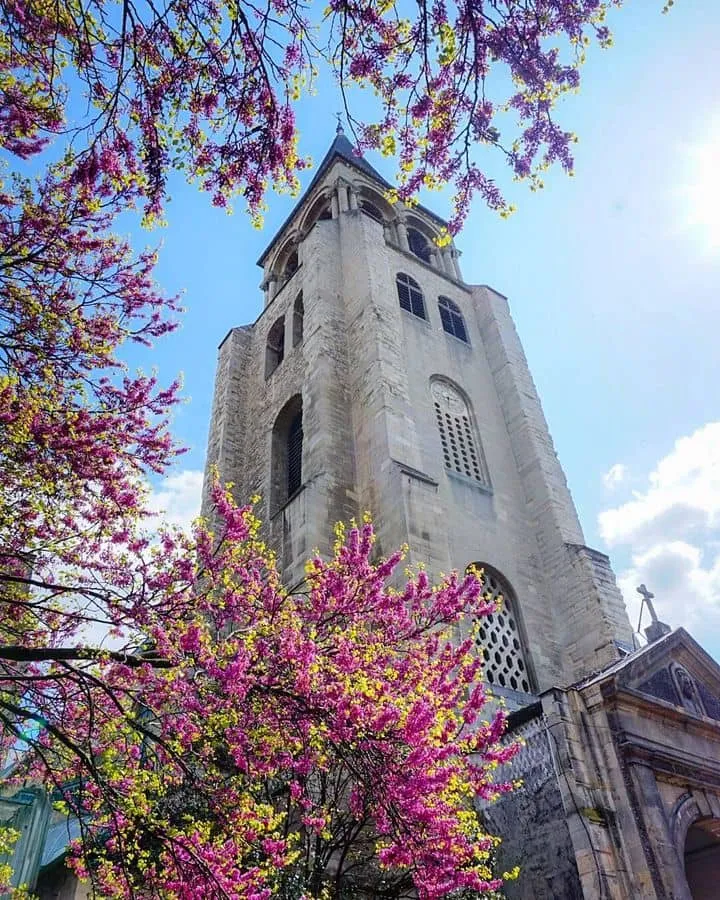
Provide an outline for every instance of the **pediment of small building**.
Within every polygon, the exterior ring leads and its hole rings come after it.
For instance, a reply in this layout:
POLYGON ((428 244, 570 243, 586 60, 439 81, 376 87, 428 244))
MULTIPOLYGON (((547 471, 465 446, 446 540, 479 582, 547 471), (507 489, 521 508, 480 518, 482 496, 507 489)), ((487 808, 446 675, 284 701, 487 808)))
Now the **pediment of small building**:
POLYGON ((616 690, 625 688, 672 705, 694 716, 705 717, 720 721, 720 667, 684 629, 678 629, 659 641, 644 648, 640 654, 629 656, 625 664, 615 672, 616 690))

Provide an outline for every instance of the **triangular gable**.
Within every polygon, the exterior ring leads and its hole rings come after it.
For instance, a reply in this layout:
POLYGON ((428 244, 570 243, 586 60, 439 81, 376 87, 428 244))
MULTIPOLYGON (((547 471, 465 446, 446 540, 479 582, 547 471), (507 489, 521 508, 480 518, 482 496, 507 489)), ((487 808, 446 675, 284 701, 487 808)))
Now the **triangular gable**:
POLYGON ((720 667, 684 629, 680 628, 660 640, 648 645, 638 652, 629 656, 613 672, 615 690, 629 689, 680 708, 692 715, 711 718, 720 721, 720 667))
POLYGON ((356 154, 349 140, 342 129, 339 129, 334 140, 322 161, 309 185, 304 191, 288 217, 275 234, 259 259, 257 264, 262 266, 265 259, 287 228, 290 223, 301 210, 334 161, 338 159, 369 176, 385 188, 390 188, 390 184, 378 173, 376 169, 361 156, 356 154))
MULTIPOLYGON (((390 189, 392 185, 363 157, 356 154, 352 145, 343 130, 339 127, 335 138, 309 185, 304 191, 288 217, 275 234, 257 261, 257 265, 262 266, 265 260, 273 248, 286 231, 289 225, 301 211, 317 186, 325 175, 335 160, 341 160, 346 164, 370 177, 384 189, 390 189)), ((439 215, 418 204, 417 209, 421 211, 443 226, 447 224, 439 215)))

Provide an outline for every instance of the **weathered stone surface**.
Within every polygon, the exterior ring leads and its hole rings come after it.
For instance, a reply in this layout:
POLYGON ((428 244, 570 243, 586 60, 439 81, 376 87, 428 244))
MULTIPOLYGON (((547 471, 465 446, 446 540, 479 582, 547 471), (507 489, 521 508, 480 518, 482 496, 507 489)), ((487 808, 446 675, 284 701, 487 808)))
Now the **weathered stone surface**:
POLYGON ((498 871, 503 872, 520 865, 520 877, 505 884, 503 895, 510 900, 554 900, 559 897, 573 900, 583 897, 573 846, 568 828, 560 790, 553 763, 549 736, 540 713, 518 728, 509 730, 507 740, 522 739, 525 743, 512 765, 499 776, 522 780, 522 786, 484 809, 483 815, 489 831, 503 837, 497 856, 498 871))
POLYGON ((476 562, 494 567, 511 586, 536 688, 573 681, 617 658, 616 641, 629 641, 630 628, 608 559, 585 546, 577 516, 505 298, 486 287, 467 287, 436 250, 428 264, 402 247, 402 224, 437 235, 439 222, 427 212, 386 205, 369 171, 338 156, 322 167, 321 176, 264 258, 265 283, 274 285, 268 304, 253 326, 233 330, 220 348, 207 464, 218 464, 222 477, 233 481, 240 501, 260 493, 267 537, 277 550, 289 584, 301 579, 304 559, 314 548, 328 552, 335 522, 370 510, 376 522, 381 546, 389 550, 407 542, 412 562, 424 562, 433 575, 476 562), (492 488, 445 469, 430 385, 433 376, 452 382, 466 396, 492 488), (303 412, 303 489, 286 504, 273 500, 272 428, 281 409, 295 395, 301 395, 303 412), (423 291, 426 319, 400 309, 395 281, 400 271, 412 277, 423 291), (265 356, 268 332, 282 316, 285 321, 285 354, 282 363, 266 378, 265 356), (448 297, 462 312, 468 336, 467 344, 442 330, 438 297, 448 297), (293 302, 301 291, 304 303, 304 339, 295 347, 292 341, 293 302), (281 268, 297 248, 299 267, 287 280, 281 268), (360 207, 369 198, 386 220, 381 224, 360 207), (335 216, 312 221, 324 203, 335 216))
POLYGON ((220 348, 208 456, 242 501, 259 492, 267 539, 277 551, 288 584, 300 582, 304 558, 315 548, 329 553, 334 522, 371 511, 383 551, 408 543, 411 563, 424 562, 432 576, 473 563, 486 566, 507 583, 536 694, 495 689, 514 710, 542 697, 528 745, 514 766, 527 785, 483 813, 504 838, 499 860, 503 866, 522 865, 521 879, 505 889, 509 898, 690 899, 681 857, 692 817, 720 813, 720 677, 687 636, 670 635, 621 661, 632 649, 632 632, 608 557, 587 546, 506 299, 488 287, 463 284, 454 252, 441 252, 431 243, 426 262, 409 252, 408 229, 435 236, 442 225, 428 210, 390 206, 383 198, 384 183, 368 167, 339 152, 328 155, 309 191, 263 257, 266 308, 253 325, 233 330, 220 348), (453 385, 482 449, 483 483, 445 467, 450 453, 440 437, 431 385, 437 379, 453 385), (303 405, 302 489, 284 499, 273 428, 282 409, 294 398, 303 405), (410 275, 423 291, 425 319, 399 307, 396 274, 410 275), (468 342, 444 332, 437 302, 447 296, 462 311, 468 342), (284 360, 266 377, 266 342, 271 327, 285 317, 284 360), (301 291, 305 310, 303 341, 293 343, 293 306, 301 291))

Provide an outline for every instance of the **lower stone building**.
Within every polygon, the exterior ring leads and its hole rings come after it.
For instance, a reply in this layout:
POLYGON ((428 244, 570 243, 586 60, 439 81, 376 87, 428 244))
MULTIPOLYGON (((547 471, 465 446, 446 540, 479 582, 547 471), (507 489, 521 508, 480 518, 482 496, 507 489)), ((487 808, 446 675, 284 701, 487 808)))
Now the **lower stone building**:
POLYGON ((523 778, 524 786, 485 811, 489 826, 504 837, 499 861, 504 865, 521 861, 522 871, 519 880, 506 886, 507 898, 664 898, 706 900, 720 896, 720 668, 683 629, 677 629, 574 685, 548 690, 535 703, 510 715, 509 737, 521 737, 526 743, 513 765, 513 776, 523 778))

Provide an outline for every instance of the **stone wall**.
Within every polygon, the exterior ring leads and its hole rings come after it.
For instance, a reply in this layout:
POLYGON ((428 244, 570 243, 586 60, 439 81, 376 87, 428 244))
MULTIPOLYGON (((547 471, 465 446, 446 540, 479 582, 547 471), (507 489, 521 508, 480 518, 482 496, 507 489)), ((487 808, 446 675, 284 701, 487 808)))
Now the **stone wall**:
POLYGON ((490 832, 503 837, 497 856, 497 871, 501 873, 520 866, 519 878, 507 882, 503 889, 503 896, 510 900, 580 900, 583 895, 554 766, 550 738, 543 721, 542 712, 539 708, 534 716, 508 732, 506 741, 522 740, 524 744, 510 766, 498 772, 498 781, 505 777, 522 780, 522 785, 482 811, 490 832))
MULTIPOLYGON (((517 598, 516 614, 528 642, 529 663, 537 690, 572 681, 616 657, 616 641, 630 638, 629 624, 607 560, 587 548, 505 298, 485 287, 471 288, 459 281, 453 258, 435 251, 429 264, 403 248, 399 226, 380 223, 358 208, 357 196, 372 185, 372 176, 336 159, 312 191, 333 198, 333 218, 309 223, 303 232, 291 220, 286 234, 297 235, 300 266, 288 281, 272 270, 288 253, 282 239, 266 262, 266 280, 273 278, 273 295, 253 327, 233 330, 220 349, 208 459, 219 464, 223 478, 233 479, 239 501, 259 492, 266 534, 277 551, 288 583, 300 580, 305 557, 314 549, 329 552, 334 522, 368 511, 373 515, 383 551, 409 543, 409 563, 424 563, 433 577, 474 562, 492 566, 507 580, 517 598), (429 383, 434 376, 449 380, 467 397, 489 474, 490 486, 446 470, 429 383), (279 412, 294 394, 303 397, 303 489, 286 504, 272 501, 271 432, 279 412), (414 278, 424 292, 426 320, 400 309, 395 279, 400 271, 414 278), (285 359, 267 378, 264 356, 268 332, 281 316, 285 318, 285 359), (469 342, 444 332, 438 308, 439 296, 449 297, 462 311, 469 342), (306 330, 301 345, 292 347, 292 308, 299 291, 303 292, 306 330)), ((436 230, 438 223, 426 216, 425 227, 436 230)), ((300 208, 310 209, 315 193, 300 208)))

